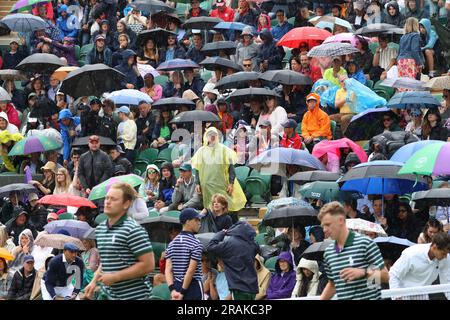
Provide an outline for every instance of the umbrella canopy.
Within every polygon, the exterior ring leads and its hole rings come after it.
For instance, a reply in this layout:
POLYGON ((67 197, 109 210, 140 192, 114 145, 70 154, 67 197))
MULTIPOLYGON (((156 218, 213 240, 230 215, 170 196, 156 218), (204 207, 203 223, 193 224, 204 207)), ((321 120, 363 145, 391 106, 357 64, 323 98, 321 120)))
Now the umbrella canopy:
POLYGON ((302 257, 308 260, 322 261, 323 259, 323 255, 325 251, 329 246, 334 244, 334 240, 325 240, 322 242, 317 242, 312 244, 303 252, 302 257))
POLYGON ((368 157, 363 148, 351 140, 347 138, 340 138, 342 139, 327 141, 329 140, 324 140, 315 145, 312 152, 312 155, 319 159, 324 155, 328 153, 332 153, 340 157, 341 153, 340 149, 348 148, 349 149, 356 154, 361 162, 368 162, 368 157))
POLYGON ((150 13, 155 13, 159 11, 171 12, 175 12, 174 8, 161 1, 157 0, 137 0, 131 3, 138 9, 138 10, 150 13))
POLYGON ((348 229, 354 230, 358 232, 368 232, 375 233, 382 236, 387 236, 387 235, 383 228, 379 224, 358 218, 359 219, 346 219, 346 225, 348 229))
POLYGON ((317 170, 315 171, 310 171, 298 172, 288 179, 289 181, 293 181, 296 183, 300 184, 303 182, 324 181, 336 182, 339 178, 340 177, 339 173, 337 173, 326 171, 317 170))
POLYGON ((263 173, 280 175, 281 176, 286 176, 286 165, 292 165, 297 166, 299 170, 325 170, 324 165, 316 158, 306 151, 289 148, 282 148, 280 147, 267 150, 251 160, 249 166, 263 173))
POLYGON ((352 44, 352 45, 356 47, 357 43, 361 41, 361 39, 363 39, 367 42, 371 42, 371 39, 367 37, 357 36, 352 33, 348 32, 349 33, 341 33, 334 35, 329 36, 327 39, 325 39, 324 43, 339 42, 348 42, 352 44))
POLYGON ((168 61, 167 61, 160 64, 157 68, 157 70, 162 71, 166 71, 183 70, 189 68, 201 68, 198 64, 193 61, 189 59, 173 59, 168 61))
POLYGON ((61 67, 56 70, 55 71, 52 75, 54 77, 60 81, 62 81, 67 77, 69 73, 78 69, 79 69, 79 67, 71 66, 63 66, 65 67, 61 67))
POLYGON ((412 194, 411 200, 415 202, 416 204, 425 206, 429 207, 430 206, 435 206, 450 207, 450 188, 440 188, 438 189, 431 189, 429 190, 416 192, 412 194))
POLYGON ((38 193, 38 191, 33 185, 24 183, 13 183, 15 184, 11 184, 1 187, 0 188, 0 196, 3 197, 8 197, 11 192, 19 193, 21 194, 38 193))
POLYGON ((222 51, 225 55, 232 55, 236 53, 236 49, 237 45, 234 41, 218 41, 216 42, 211 42, 204 45, 201 49, 201 50, 205 55, 210 56, 219 56, 222 51))
POLYGON ((95 200, 104 198, 112 185, 119 182, 124 182, 129 184, 134 187, 140 186, 144 182, 143 178, 137 175, 133 174, 129 174, 120 176, 113 177, 95 186, 91 191, 89 195, 89 200, 95 200))
POLYGON ((243 31, 245 27, 250 26, 243 23, 237 22, 227 22, 223 21, 216 24, 213 29, 216 30, 228 30, 243 31))
POLYGON ((81 250, 86 250, 81 240, 74 237, 63 235, 65 234, 49 234, 45 232, 40 232, 35 241, 35 245, 43 247, 49 247, 61 250, 63 249, 65 244, 72 243, 76 245, 81 250))
POLYGON ((2 87, 0 87, 0 101, 11 101, 11 97, 7 91, 2 87))
POLYGON ((0 79, 2 80, 6 80, 21 81, 28 80, 28 78, 25 73, 17 70, 11 69, 3 69, 5 70, 0 70, 0 79))
POLYGON ((178 114, 172 119, 170 123, 178 123, 195 122, 199 121, 200 122, 220 122, 221 120, 217 115, 211 112, 202 110, 192 110, 194 111, 190 111, 182 112, 178 114))
POLYGON ((63 145, 52 139, 48 138, 44 136, 30 136, 23 139, 16 143, 8 154, 10 156, 22 155, 26 155, 37 152, 43 152, 47 151, 60 149, 63 145))
MULTIPOLYGON (((81 138, 76 138, 72 144, 72 147, 78 146, 84 146, 84 147, 88 146, 88 141, 89 137, 79 137, 81 138)), ((116 144, 111 138, 99 136, 101 145, 110 146, 116 146, 116 144)))
POLYGON ((195 236, 201 243, 205 250, 209 243, 215 235, 215 233, 210 232, 208 233, 195 234, 195 236))
POLYGON ((373 137, 383 132, 383 123, 382 123, 384 115, 388 114, 392 116, 396 116, 390 109, 386 107, 379 108, 369 109, 358 114, 353 116, 344 134, 347 137, 355 141, 365 140, 369 140, 373 137))
POLYGON ((187 30, 189 29, 212 30, 218 23, 223 22, 223 20, 219 18, 211 17, 193 17, 187 20, 186 20, 184 24, 183 23, 183 28, 187 30))
POLYGON ((10 261, 14 260, 14 256, 5 248, 0 248, 0 258, 2 258, 6 260, 6 261, 10 261))
POLYGON ((50 117, 53 115, 57 115, 59 113, 59 109, 57 108, 56 103, 52 100, 44 96, 44 97, 40 96, 37 102, 32 109, 29 115, 29 117, 37 118, 50 117))
POLYGON ((338 25, 346 28, 349 32, 353 32, 353 28, 351 24, 346 20, 331 16, 319 16, 310 19, 307 21, 319 28, 331 27, 332 31, 334 29, 335 25, 338 25))
POLYGON ((153 103, 153 101, 148 94, 145 93, 138 90, 132 89, 123 89, 121 90, 115 91, 108 95, 107 98, 108 99, 112 100, 116 105, 138 105, 140 101, 145 101, 148 103, 153 103))
POLYGON ((41 18, 37 16, 31 14, 17 13, 15 14, 11 14, 6 16, 2 19, 0 21, 8 27, 11 31, 22 32, 24 33, 29 32, 33 32, 36 30, 42 30, 48 27, 47 23, 41 18))
POLYGON ((10 11, 10 13, 15 13, 19 12, 30 11, 33 7, 34 6, 40 4, 51 2, 51 0, 18 0, 14 5, 10 11))
POLYGON ((70 72, 68 76, 64 79, 59 90, 73 97, 90 96, 101 96, 104 92, 108 92, 119 89, 122 87, 121 83, 126 77, 120 72, 103 64, 96 64, 92 65, 86 65, 74 71, 70 72))
POLYGON ((381 161, 375 161, 359 164, 348 171, 338 182, 342 185, 341 190, 346 191, 356 191, 366 195, 373 194, 377 195, 392 194, 397 194, 401 195, 410 192, 426 190, 427 186, 426 180, 412 175, 399 175, 399 171, 404 164, 391 161, 383 160, 381 161))
POLYGON ((405 163, 403 167, 399 172, 400 175, 406 174, 429 175, 427 176, 436 175, 450 175, 450 143, 441 142, 439 143, 434 143, 424 147, 418 151, 407 161, 405 163))
POLYGON ((429 80, 424 86, 433 90, 443 90, 445 89, 450 90, 450 76, 442 76, 440 77, 436 77, 429 80))
POLYGON ((311 47, 318 44, 318 42, 322 41, 333 35, 326 30, 321 29, 314 27, 298 27, 300 28, 295 28, 286 33, 277 43, 278 46, 283 46, 291 48, 299 48, 301 44, 305 42, 313 45, 308 45, 311 47))
POLYGON ((239 89, 235 91, 227 97, 232 101, 235 102, 248 102, 252 100, 263 100, 268 96, 278 97, 278 94, 274 91, 266 88, 262 88, 252 87, 251 88, 239 89))
POLYGON ((166 98, 160 99, 153 104, 152 103, 152 108, 154 109, 167 108, 175 108, 184 106, 188 107, 192 109, 195 109, 196 105, 195 103, 187 99, 180 98, 176 97, 171 97, 173 98, 166 98))
POLYGON ((349 43, 337 43, 333 42, 331 43, 325 43, 315 47, 311 49, 308 53, 308 57, 331 57, 345 55, 355 53, 359 51, 349 43))
POLYGON ((224 77, 219 80, 216 84, 215 89, 221 90, 232 89, 236 89, 247 88, 250 86, 249 81, 254 81, 259 79, 260 73, 252 71, 249 72, 245 71, 241 71, 224 77))
POLYGON ((396 25, 389 24, 385 23, 373 23, 375 24, 370 24, 364 27, 360 28, 353 33, 356 35, 360 35, 377 36, 386 33, 387 31, 391 31, 399 29, 396 25))
POLYGON ((168 30, 160 28, 156 28, 154 29, 141 31, 138 35, 138 43, 142 44, 143 45, 148 41, 146 40, 152 39, 157 47, 162 47, 167 45, 167 38, 170 36, 177 36, 177 34, 168 30))
POLYGON ((83 236, 83 239, 90 239, 94 240, 96 239, 96 235, 95 233, 96 229, 94 228, 89 229, 83 236))
POLYGON ((337 182, 329 181, 315 181, 304 184, 300 188, 300 194, 304 197, 310 199, 319 199, 326 202, 347 200, 345 199, 359 198, 359 195, 348 192, 341 191, 337 182))
POLYGON ((94 209, 98 207, 92 202, 85 198, 73 195, 67 194, 55 194, 51 195, 47 195, 37 201, 40 204, 46 205, 61 206, 68 206, 80 208, 81 207, 88 207, 94 209))
POLYGON ((392 259, 390 260, 395 261, 400 257, 403 250, 416 244, 406 239, 400 238, 393 236, 389 237, 377 237, 373 240, 378 246, 382 255, 383 259, 392 259))
POLYGON ((242 67, 231 60, 219 57, 208 57, 198 64, 208 70, 209 70, 213 71, 218 68, 227 70, 226 69, 230 68, 234 70, 241 71, 242 71, 242 67))
POLYGON ((423 141, 419 141, 407 144, 398 149, 392 156, 390 160, 392 161, 405 163, 405 162, 413 156, 416 152, 420 150, 424 147, 432 144, 439 143, 443 143, 442 141, 432 140, 421 140, 423 141))
POLYGON ((82 239, 84 235, 87 231, 91 229, 90 225, 87 222, 75 220, 55 220, 57 221, 52 221, 43 227, 49 234, 53 234, 57 233, 62 230, 65 230, 70 233, 70 236, 75 238, 82 239))
POLYGON ((265 72, 261 74, 259 78, 263 80, 274 82, 286 85, 313 85, 311 78, 298 72, 291 70, 271 70, 265 72))
POLYGON ((179 216, 180 212, 176 211, 168 212, 163 214, 159 214, 156 212, 150 212, 148 217, 138 222, 146 229, 149 234, 150 240, 153 242, 168 243, 170 242, 169 235, 169 230, 174 227, 181 229, 182 228, 181 224, 179 220, 179 216))
POLYGON ((297 205, 284 206, 272 209, 270 212, 268 211, 262 221, 264 225, 269 226, 276 228, 281 227, 289 227, 299 225, 312 225, 320 223, 317 218, 317 211, 308 203, 304 201, 299 200, 297 205))
POLYGON ((35 53, 22 60, 16 67, 16 69, 22 71, 30 73, 51 74, 60 67, 66 65, 63 61, 55 55, 46 53, 35 53))
POLYGON ((387 105, 388 108, 404 109, 419 108, 436 108, 441 106, 439 101, 428 92, 426 91, 417 91, 419 92, 411 91, 407 91, 401 92, 395 94, 389 101, 387 105))
POLYGON ((414 79, 406 77, 401 77, 397 78, 388 78, 384 80, 379 84, 387 87, 400 88, 414 90, 425 90, 425 85, 426 84, 421 81, 414 79))

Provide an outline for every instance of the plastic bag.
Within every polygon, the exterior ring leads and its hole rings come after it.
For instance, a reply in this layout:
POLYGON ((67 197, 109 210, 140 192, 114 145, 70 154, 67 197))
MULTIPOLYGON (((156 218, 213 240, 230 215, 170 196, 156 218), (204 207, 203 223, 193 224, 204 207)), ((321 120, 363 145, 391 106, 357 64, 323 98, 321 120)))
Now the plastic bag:
POLYGON ((338 86, 333 86, 331 87, 322 93, 320 103, 322 107, 329 107, 335 109, 335 103, 336 93, 339 88, 338 86))
POLYGON ((373 91, 369 88, 356 80, 351 78, 345 79, 345 84, 347 91, 346 103, 350 106, 351 111, 355 113, 359 113, 365 111, 365 110, 382 106, 385 106, 387 103, 386 99, 379 96, 373 91))

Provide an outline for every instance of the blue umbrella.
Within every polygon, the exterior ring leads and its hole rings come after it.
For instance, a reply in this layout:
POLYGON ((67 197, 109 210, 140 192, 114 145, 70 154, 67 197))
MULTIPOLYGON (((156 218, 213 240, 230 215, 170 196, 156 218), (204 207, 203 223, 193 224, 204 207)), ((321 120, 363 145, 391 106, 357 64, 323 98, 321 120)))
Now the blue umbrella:
POLYGON ((193 61, 189 59, 173 59, 162 63, 158 66, 157 70, 162 71, 166 71, 183 70, 187 68, 201 68, 198 64, 193 61))
POLYGON ((373 137, 383 132, 383 125, 382 120, 385 114, 388 113, 393 117, 395 117, 395 113, 392 112, 390 108, 384 107, 379 108, 375 108, 366 110, 352 117, 352 118, 345 132, 344 131, 344 136, 354 141, 369 140, 373 137))
POLYGON ((405 163, 413 154, 421 149, 426 146, 436 143, 442 143, 442 141, 430 140, 422 140, 424 141, 420 141, 408 144, 403 146, 394 153, 390 159, 392 161, 400 162, 405 163))
POLYGON ((286 165, 292 165, 300 167, 299 169, 316 170, 327 170, 322 163, 308 152, 303 150, 298 150, 290 148, 284 148, 280 147, 265 151, 252 160, 249 165, 253 168, 262 172, 275 175, 286 176, 286 165))
POLYGON ((147 94, 133 89, 122 89, 124 90, 120 90, 112 92, 107 98, 108 99, 112 100, 117 106, 117 104, 132 105, 138 105, 140 101, 145 101, 149 103, 152 103, 153 101, 147 94))
POLYGON ((85 235, 91 228, 89 224, 83 221, 73 220, 57 220, 51 222, 44 226, 44 228, 48 233, 53 234, 57 233, 62 230, 69 232, 70 236, 81 239, 84 238, 85 235))
POLYGON ((404 92, 400 92, 394 95, 388 102, 387 107, 392 108, 402 109, 421 108, 430 108, 439 107, 440 103, 430 92, 426 91, 406 91, 404 92))
POLYGON ((213 29, 220 30, 232 30, 243 31, 244 28, 250 26, 243 23, 237 22, 226 22, 222 21, 215 25, 213 29))
POLYGON ((28 32, 32 32, 36 30, 45 29, 48 27, 47 23, 41 18, 31 14, 23 13, 17 13, 15 14, 10 14, 4 17, 1 21, 4 24, 12 31, 21 32, 25 33, 28 32))

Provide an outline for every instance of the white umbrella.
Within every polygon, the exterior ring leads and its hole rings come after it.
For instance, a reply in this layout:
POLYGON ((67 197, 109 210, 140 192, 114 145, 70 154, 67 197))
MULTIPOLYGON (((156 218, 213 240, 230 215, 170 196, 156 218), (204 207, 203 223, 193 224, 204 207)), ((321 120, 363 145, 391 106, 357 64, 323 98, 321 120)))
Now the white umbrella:
POLYGON ((346 219, 346 222, 347 228, 357 231, 370 232, 376 233, 379 235, 383 236, 387 236, 386 232, 384 230, 381 226, 381 225, 365 220, 361 219, 357 218, 359 219, 346 219))

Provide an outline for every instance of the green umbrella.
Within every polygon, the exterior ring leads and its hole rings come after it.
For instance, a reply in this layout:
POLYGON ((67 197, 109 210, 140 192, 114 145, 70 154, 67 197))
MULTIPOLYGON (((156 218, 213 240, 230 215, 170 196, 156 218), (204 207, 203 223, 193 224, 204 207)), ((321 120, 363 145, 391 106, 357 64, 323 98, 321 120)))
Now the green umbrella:
POLYGON ((43 152, 47 151, 60 149, 62 146, 60 143, 47 137, 43 136, 30 136, 21 140, 16 143, 8 154, 9 156, 26 155, 37 152, 43 152))
POLYGON ((338 183, 334 182, 326 181, 314 181, 316 182, 307 183, 300 187, 300 193, 303 197, 313 199, 319 199, 323 201, 328 202, 338 200, 343 200, 351 198, 357 196, 351 192, 340 191, 338 183))
POLYGON ((108 191, 111 186, 116 183, 120 182, 124 182, 129 184, 133 187, 139 186, 144 182, 143 178, 137 175, 133 174, 129 174, 127 175, 113 177, 95 186, 91 191, 89 195, 89 200, 96 200, 100 199, 105 198, 108 191))
POLYGON ((450 162, 448 161, 450 158, 450 143, 440 142, 425 146, 410 157, 399 171, 398 174, 408 174, 425 175, 429 176, 434 175, 436 176, 441 175, 446 175, 450 174, 450 162))

